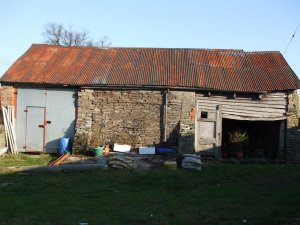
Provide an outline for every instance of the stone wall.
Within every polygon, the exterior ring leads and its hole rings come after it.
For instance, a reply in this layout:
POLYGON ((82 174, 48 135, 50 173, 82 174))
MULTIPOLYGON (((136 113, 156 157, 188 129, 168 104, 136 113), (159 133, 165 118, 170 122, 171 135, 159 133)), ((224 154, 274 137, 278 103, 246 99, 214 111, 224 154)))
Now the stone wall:
POLYGON ((133 90, 129 91, 94 91, 94 104, 95 108, 92 117, 92 123, 97 126, 98 123, 101 126, 102 142, 114 142, 126 144, 129 144, 134 147, 138 147, 142 145, 152 145, 158 144, 162 141, 163 127, 163 94, 159 91, 138 91, 133 90))
POLYGON ((75 132, 73 147, 73 152, 76 153, 84 152, 89 146, 90 139, 92 132, 92 113, 95 107, 94 108, 93 102, 94 98, 93 93, 95 91, 88 89, 83 89, 85 90, 78 91, 77 101, 76 116, 77 114, 75 132))
POLYGON ((162 143, 163 131, 163 118, 164 112, 163 97, 163 93, 159 91, 146 91, 128 90, 124 91, 114 90, 83 90, 78 93, 78 107, 75 139, 74 144, 74 150, 77 151, 81 149, 89 148, 97 144, 103 144, 108 142, 125 144, 129 144, 136 148, 142 145, 150 145, 162 143), (85 138, 85 141, 80 140, 85 138))
POLYGON ((97 144, 103 144, 108 142, 129 144, 136 148, 143 145, 157 145, 178 146, 178 136, 182 137, 180 139, 184 148, 179 148, 179 152, 188 149, 191 153, 194 149, 194 118, 190 117, 190 113, 195 104, 195 94, 191 92, 169 91, 168 98, 167 121, 165 118, 165 109, 166 91, 128 90, 95 90, 85 89, 78 92, 78 99, 77 118, 75 136, 73 148, 75 152, 85 151, 85 150, 97 144), (165 136, 165 122, 167 126, 166 140, 164 140, 165 136))
POLYGON ((287 160, 298 161, 300 161, 300 135, 299 122, 299 118, 297 115, 298 109, 299 111, 299 98, 296 91, 294 91, 288 95, 288 103, 287 122, 286 143, 285 151, 285 155, 287 160))
POLYGON ((195 92, 170 91, 168 97, 168 118, 167 122, 168 126, 167 132, 168 136, 168 142, 174 145, 178 146, 178 153, 190 153, 194 152, 194 143, 195 125, 194 116, 193 112, 195 108, 195 92))

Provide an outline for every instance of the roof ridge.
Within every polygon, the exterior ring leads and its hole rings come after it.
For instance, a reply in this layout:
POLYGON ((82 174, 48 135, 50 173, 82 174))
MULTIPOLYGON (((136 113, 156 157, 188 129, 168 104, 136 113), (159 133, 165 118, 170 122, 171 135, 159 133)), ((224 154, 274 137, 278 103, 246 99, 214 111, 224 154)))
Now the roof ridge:
POLYGON ((278 50, 273 50, 275 51, 269 50, 265 51, 245 51, 245 53, 250 54, 259 54, 274 53, 280 53, 280 54, 282 53, 278 50))
POLYGON ((225 49, 219 48, 221 49, 215 48, 178 48, 158 47, 107 47, 103 48, 92 46, 71 46, 55 45, 47 44, 33 43, 32 46, 42 46, 46 47, 63 48, 78 48, 82 49, 83 48, 89 48, 103 50, 111 50, 126 49, 145 50, 150 50, 148 49, 155 50, 187 50, 206 51, 210 51, 229 52, 234 52, 252 54, 256 54, 275 53, 282 53, 278 50, 273 50, 275 51, 270 50, 264 51, 265 50, 259 51, 246 51, 242 49, 225 49))
POLYGON ((148 50, 146 49, 161 50, 191 50, 210 51, 227 51, 240 52, 244 52, 244 50, 242 49, 225 49, 219 48, 221 49, 215 48, 177 48, 179 47, 174 48, 170 47, 171 48, 165 47, 108 47, 102 48, 94 46, 69 46, 57 45, 34 43, 33 42, 32 46, 42 46, 46 47, 65 48, 85 48, 104 49, 143 49, 148 50))

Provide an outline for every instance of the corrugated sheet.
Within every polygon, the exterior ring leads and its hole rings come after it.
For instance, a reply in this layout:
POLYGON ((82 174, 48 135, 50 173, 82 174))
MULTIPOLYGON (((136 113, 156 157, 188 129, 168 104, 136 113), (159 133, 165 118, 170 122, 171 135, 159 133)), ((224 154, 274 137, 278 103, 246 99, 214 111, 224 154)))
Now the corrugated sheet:
POLYGON ((292 90, 300 88, 300 81, 279 52, 246 52, 239 50, 179 49, 139 48, 116 48, 102 49, 90 47, 67 47, 33 44, 28 51, 15 62, 3 76, 0 81, 4 83, 34 83, 60 85, 76 85, 81 86, 102 85, 158 86, 196 88, 216 90, 250 92, 285 90, 292 90))

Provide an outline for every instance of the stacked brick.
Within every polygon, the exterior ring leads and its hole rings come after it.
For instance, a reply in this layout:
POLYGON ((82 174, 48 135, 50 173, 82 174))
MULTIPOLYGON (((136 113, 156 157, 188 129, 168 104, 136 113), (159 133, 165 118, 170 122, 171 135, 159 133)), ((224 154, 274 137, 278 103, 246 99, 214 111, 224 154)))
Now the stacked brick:
POLYGON ((0 92, 1 100, 1 107, 11 106, 15 106, 16 105, 16 101, 15 88, 11 86, 1 86, 0 92))

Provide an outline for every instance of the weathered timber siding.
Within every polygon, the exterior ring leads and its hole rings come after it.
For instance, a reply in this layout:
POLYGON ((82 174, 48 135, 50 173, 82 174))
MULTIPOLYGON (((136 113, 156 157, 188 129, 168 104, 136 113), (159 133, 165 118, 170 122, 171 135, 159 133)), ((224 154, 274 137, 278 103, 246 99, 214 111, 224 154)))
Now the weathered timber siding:
POLYGON ((299 109, 299 98, 296 90, 288 95, 288 102, 287 123, 286 142, 285 155, 287 160, 300 161, 300 135, 299 122, 299 118, 297 115, 297 113, 299 109))
POLYGON ((239 96, 239 93, 234 99, 233 95, 223 95, 219 94, 208 96, 204 94, 198 93, 197 96, 198 103, 201 108, 205 108, 210 110, 215 109, 216 105, 222 105, 222 117, 227 119, 248 120, 252 120, 256 121, 263 120, 261 121, 274 120, 284 120, 287 107, 287 93, 271 93, 262 95, 260 99, 258 95, 248 96, 239 96))

